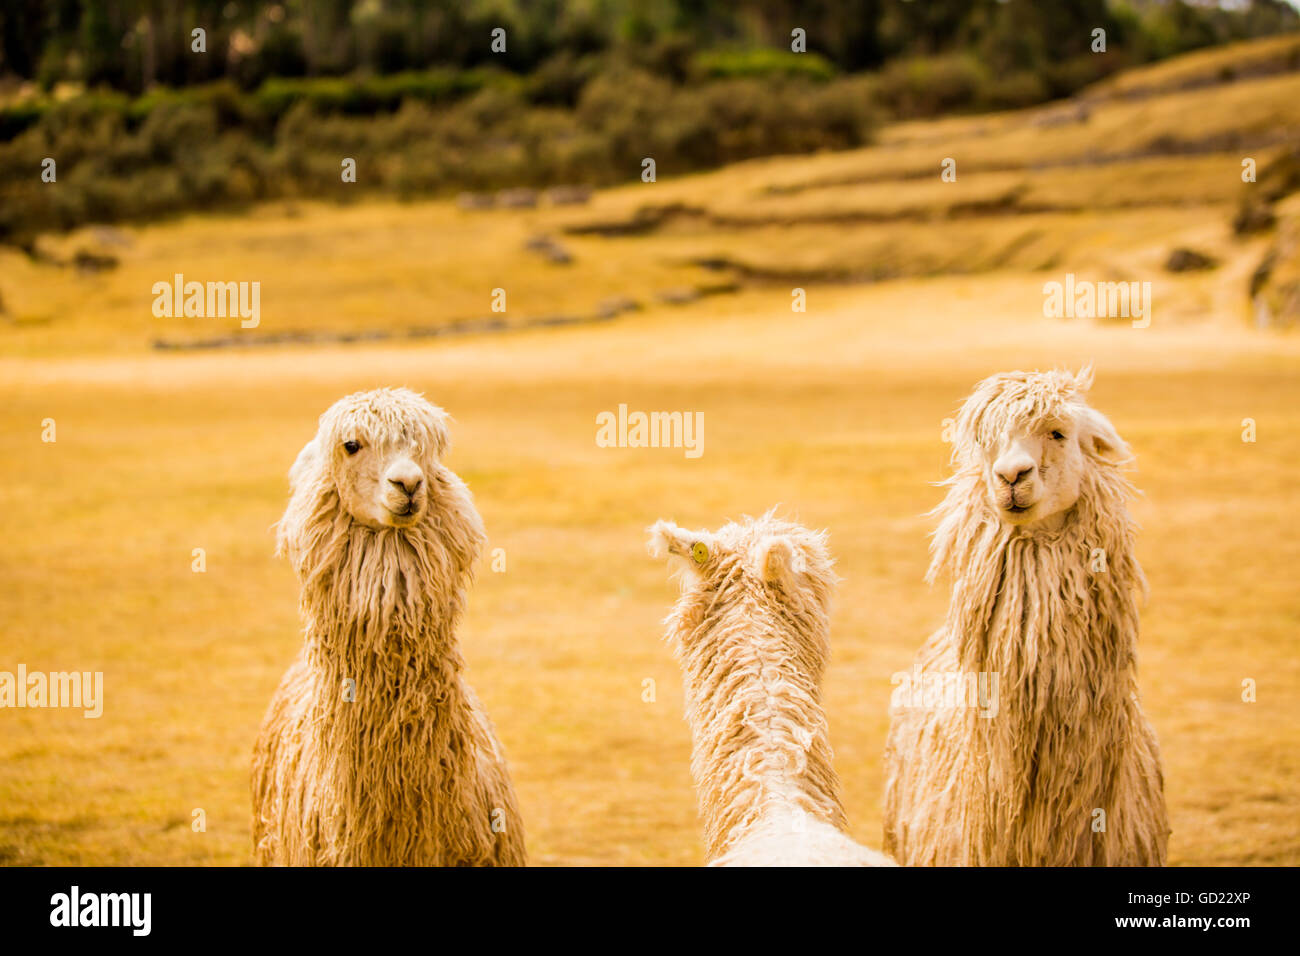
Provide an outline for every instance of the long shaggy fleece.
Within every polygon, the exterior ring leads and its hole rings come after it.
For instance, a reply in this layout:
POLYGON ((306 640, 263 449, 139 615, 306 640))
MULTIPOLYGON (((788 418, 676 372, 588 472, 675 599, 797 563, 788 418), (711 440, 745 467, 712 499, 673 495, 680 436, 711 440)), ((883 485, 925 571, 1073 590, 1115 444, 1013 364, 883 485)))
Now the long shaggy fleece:
POLYGON ((929 580, 946 571, 954 579, 947 621, 921 648, 914 667, 925 673, 998 674, 1000 702, 992 719, 971 707, 894 707, 886 754, 885 847, 906 865, 1160 865, 1165 862, 1168 828, 1157 740, 1137 701, 1136 645, 1145 579, 1134 555, 1134 526, 1125 503, 1133 490, 1114 462, 1088 458, 1077 503, 1054 531, 1012 527, 993 514, 985 488, 980 447, 1001 430, 1026 419, 1068 416, 1090 382, 1090 374, 1049 373, 1031 376, 997 376, 983 383, 966 403, 957 423, 953 474, 938 515, 929 580), (1090 555, 1104 548, 1107 570, 1092 571, 1090 555))
POLYGON ((322 417, 315 450, 306 449, 291 473, 292 496, 279 528, 279 548, 290 560, 300 581, 306 643, 273 697, 255 748, 252 779, 255 857, 259 864, 316 865, 523 865, 525 858, 522 827, 506 765, 490 721, 462 676, 463 663, 455 636, 475 562, 486 540, 483 525, 464 483, 438 461, 447 446, 443 413, 409 391, 387 389, 345 398, 322 417), (374 528, 355 522, 343 507, 328 465, 331 447, 356 433, 373 442, 405 440, 415 443, 428 487, 427 514, 413 526, 374 528))
POLYGON ((769 515, 728 525, 716 532, 689 532, 663 520, 650 529, 651 551, 681 558, 683 594, 666 622, 666 635, 684 670, 686 716, 693 734, 692 765, 706 834, 706 854, 711 865, 894 865, 886 856, 856 844, 848 835, 821 702, 821 683, 829 651, 829 607, 836 581, 824 537, 769 515))

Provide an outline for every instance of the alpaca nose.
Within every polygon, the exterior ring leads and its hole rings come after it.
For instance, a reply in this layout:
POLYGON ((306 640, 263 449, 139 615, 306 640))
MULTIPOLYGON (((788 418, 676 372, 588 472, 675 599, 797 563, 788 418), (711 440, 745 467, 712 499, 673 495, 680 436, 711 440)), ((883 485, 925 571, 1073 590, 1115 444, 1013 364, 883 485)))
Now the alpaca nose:
POLYGON ((409 496, 415 494, 419 489, 422 484, 422 478, 408 479, 402 479, 390 478, 389 482, 400 489, 409 496))
POLYGON ((423 482, 423 476, 418 467, 412 462, 406 462, 395 465, 389 469, 386 475, 388 482, 409 496, 416 494, 423 482))
POLYGON ((1005 458, 998 461, 995 466, 995 472, 1005 484, 1014 485, 1024 477, 1033 473, 1036 467, 1034 463, 1026 457, 1018 456, 1011 458, 1005 458))

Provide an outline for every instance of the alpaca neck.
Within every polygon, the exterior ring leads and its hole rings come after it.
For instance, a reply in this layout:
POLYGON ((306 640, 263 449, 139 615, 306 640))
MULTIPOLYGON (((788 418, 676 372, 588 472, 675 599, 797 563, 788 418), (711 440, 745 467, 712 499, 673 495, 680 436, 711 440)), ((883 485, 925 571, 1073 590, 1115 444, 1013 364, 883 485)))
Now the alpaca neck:
MULTIPOLYGON (((741 618, 734 628, 719 627, 705 640, 690 641, 695 650, 682 650, 686 665, 688 714, 694 737, 692 768, 699 786, 700 806, 705 825, 707 855, 714 859, 761 822, 788 817, 792 831, 815 819, 845 827, 820 698, 821 663, 798 660, 795 640, 782 632, 789 625, 761 614, 741 618)), ((825 634, 816 638, 824 648, 825 634)))
POLYGON ((366 667, 372 654, 378 663, 401 664, 406 660, 420 657, 437 658, 454 648, 456 626, 465 603, 469 572, 427 534, 410 534, 394 529, 375 530, 355 525, 347 528, 334 560, 303 585, 303 614, 320 653, 359 667, 366 667))
POLYGON ((1133 553, 1133 531, 1117 480, 1113 494, 1082 498, 1057 528, 1010 529, 994 516, 973 511, 965 524, 964 547, 953 548, 954 584, 946 632, 950 651, 962 674, 998 675, 998 709, 993 720, 968 710, 964 727, 971 749, 1027 787, 1035 780, 1036 793, 1051 790, 1053 773, 1078 774, 1080 749, 1093 754, 1117 753, 1122 746, 1136 686, 1135 661, 1139 597, 1146 584, 1133 553))
POLYGON ((416 788, 429 771, 427 756, 433 744, 433 737, 452 739, 468 733, 468 704, 460 676, 463 665, 454 633, 465 602, 468 571, 435 537, 388 529, 378 531, 352 525, 345 530, 334 560, 319 574, 304 582, 303 609, 307 624, 307 657, 313 677, 313 707, 318 718, 323 749, 336 772, 347 778, 379 752, 396 767, 412 768, 410 773, 368 776, 367 788, 396 780, 405 788, 416 788))
POLYGON ((1137 568, 1128 543, 1119 538, 1104 546, 1094 531, 1072 524, 1054 535, 1003 529, 994 533, 979 573, 965 576, 954 588, 948 631, 957 638, 962 669, 1000 673, 1003 686, 1017 687, 1037 679, 1054 682, 1055 694, 1069 691, 1058 682, 1085 683, 1097 669, 1122 670, 1131 667, 1136 647, 1137 596, 1130 572, 1137 568))

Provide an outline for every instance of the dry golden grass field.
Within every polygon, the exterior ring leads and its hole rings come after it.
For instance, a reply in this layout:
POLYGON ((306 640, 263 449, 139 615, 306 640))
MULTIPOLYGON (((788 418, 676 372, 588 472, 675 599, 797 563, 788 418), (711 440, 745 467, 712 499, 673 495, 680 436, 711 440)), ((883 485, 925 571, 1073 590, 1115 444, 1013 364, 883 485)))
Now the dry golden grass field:
MULTIPOLYGON (((941 426, 976 380, 1001 369, 1096 365, 1094 400, 1138 452, 1139 554, 1152 584, 1139 647, 1143 701, 1163 744, 1173 864, 1300 864, 1300 480, 1300 337, 1252 327, 1245 288, 1267 240, 1238 241, 1230 232, 1243 156, 1266 157, 1297 130, 1298 73, 1182 91, 1154 72, 1149 95, 1095 98, 1086 119, 1058 122, 1059 108, 891 126, 869 150, 759 162, 600 193, 586 207, 466 212, 450 202, 268 205, 238 218, 199 217, 120 230, 117 269, 91 275, 1 251, 0 464, 0 669, 103 671, 104 714, 19 709, 0 712, 0 864, 249 864, 248 756, 267 701, 300 642, 296 586, 287 564, 274 558, 271 528, 286 503, 286 472, 322 410, 348 391, 392 383, 421 390, 456 417, 451 466, 469 482, 506 570, 481 568, 461 637, 470 677, 507 749, 534 864, 696 864, 703 861, 678 673, 660 626, 676 592, 664 564, 645 555, 645 527, 660 516, 697 528, 773 506, 829 533, 841 576, 825 699, 853 834, 878 848, 889 681, 943 616, 947 586, 926 587, 928 519, 947 461, 941 426), (1152 324, 1044 318, 1042 285, 1071 271, 1083 278, 1153 281, 1152 324), (179 272, 193 279, 261 281, 261 325, 242 332, 234 319, 154 319, 150 286, 179 272), (618 407, 704 412, 704 453, 596 447, 595 416, 618 407), (593 317, 615 296, 639 303, 607 321, 441 338, 406 338, 406 331, 489 317, 492 289, 507 290, 506 322, 593 317), (150 342, 381 330, 400 333, 387 341, 155 351, 150 342), (1173 275, 1161 267, 1171 248, 1187 245, 1218 257, 1217 269, 1173 275), (555 265, 523 245, 532 236, 550 235, 574 260, 555 265), (939 182, 943 158, 957 159, 957 182, 939 182), (807 312, 792 312, 792 288, 806 289, 807 312), (206 573, 191 571, 193 548, 206 550, 206 573), (42 442, 43 420, 55 419, 57 441, 42 442), (1257 682, 1257 702, 1242 702, 1245 679, 1257 682), (206 811, 206 832, 191 830, 194 809, 206 811), (1241 440, 1246 418, 1256 422, 1257 442, 1241 440)), ((103 238, 91 230, 46 242, 53 259, 103 238)))

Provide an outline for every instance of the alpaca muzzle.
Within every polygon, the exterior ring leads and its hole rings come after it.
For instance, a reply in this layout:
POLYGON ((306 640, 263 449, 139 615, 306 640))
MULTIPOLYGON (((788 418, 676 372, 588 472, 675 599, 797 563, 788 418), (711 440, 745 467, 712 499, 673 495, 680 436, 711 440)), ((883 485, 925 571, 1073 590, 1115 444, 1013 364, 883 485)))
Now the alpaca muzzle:
POLYGON ((413 461, 407 460, 395 463, 387 469, 384 477, 387 486, 383 503, 398 524, 410 522, 421 513, 426 502, 426 486, 423 473, 413 461))
POLYGON ((1032 509, 1037 502, 1036 492, 1033 481, 1027 477, 1012 483, 1000 482, 992 496, 995 506, 1001 511, 1011 515, 1020 515, 1032 509))
POLYGON ((412 522, 422 513, 425 507, 425 500, 422 494, 402 494, 398 495, 389 495, 386 500, 385 506, 392 518, 392 523, 399 525, 412 522))
POLYGON ((1031 509, 1036 502, 1037 484, 1037 462, 1020 443, 1015 443, 993 463, 989 483, 995 505, 1001 510, 1012 515, 1021 514, 1031 509))

